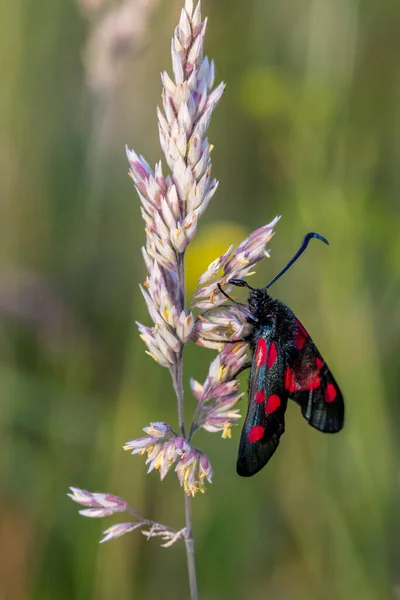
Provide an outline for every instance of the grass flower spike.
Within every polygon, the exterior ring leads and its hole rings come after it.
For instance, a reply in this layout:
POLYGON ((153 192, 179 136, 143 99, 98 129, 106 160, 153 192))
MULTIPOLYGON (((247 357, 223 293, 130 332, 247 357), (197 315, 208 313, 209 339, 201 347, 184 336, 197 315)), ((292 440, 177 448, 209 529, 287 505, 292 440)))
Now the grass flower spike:
POLYGON ((138 323, 139 330, 151 356, 164 367, 171 367, 180 353, 182 346, 191 336, 194 326, 193 314, 185 312, 183 298, 183 255, 187 246, 195 234, 199 216, 203 213, 217 188, 217 181, 211 177, 210 144, 205 136, 212 113, 224 90, 222 83, 213 90, 214 74, 214 63, 203 57, 203 44, 207 20, 201 21, 200 3, 194 10, 192 2, 187 1, 181 13, 179 24, 175 31, 171 47, 174 81, 165 71, 162 75, 163 90, 162 95, 163 111, 158 109, 159 131, 161 146, 171 173, 164 178, 160 161, 153 171, 145 159, 131 150, 127 150, 130 172, 142 204, 142 215, 145 221, 146 243, 143 254, 149 274, 145 284, 147 291, 142 290, 154 327, 149 329, 138 323))
POLYGON ((224 91, 224 83, 214 86, 215 64, 202 54, 207 21, 201 18, 200 1, 195 7, 192 0, 186 0, 171 43, 172 75, 162 72, 162 107, 157 110, 160 143, 169 172, 164 172, 160 161, 152 168, 143 156, 130 149, 126 150, 132 179, 140 200, 146 240, 142 252, 147 272, 146 280, 140 288, 151 320, 150 324, 137 323, 139 334, 147 348, 146 352, 160 365, 169 370, 176 397, 178 418, 177 432, 164 421, 155 421, 143 429, 145 435, 128 442, 123 446, 133 454, 145 457, 148 472, 158 471, 162 481, 173 469, 184 491, 185 525, 179 531, 142 517, 121 498, 109 494, 93 493, 72 487, 70 497, 85 508, 79 512, 86 517, 105 517, 121 512, 130 513, 131 521, 114 524, 103 532, 102 543, 139 528, 147 538, 159 537, 167 548, 182 538, 186 547, 188 572, 191 600, 198 599, 191 512, 191 497, 205 490, 205 481, 211 483, 213 470, 207 456, 192 444, 192 436, 201 428, 211 432, 222 432, 222 437, 229 439, 232 425, 241 417, 236 406, 241 397, 237 375, 247 361, 247 343, 221 345, 220 340, 239 339, 245 336, 247 325, 242 312, 234 305, 223 305, 227 298, 219 291, 218 284, 225 286, 229 293, 229 278, 240 278, 250 275, 259 261, 267 255, 266 246, 270 240, 279 217, 250 234, 237 248, 230 247, 223 255, 215 259, 200 278, 194 297, 189 302, 185 297, 184 262, 186 249, 196 233, 199 221, 219 185, 211 174, 211 146, 206 135, 212 114, 224 91), (192 339, 197 345, 220 350, 211 364, 204 384, 192 379, 191 388, 198 403, 187 435, 185 424, 183 394, 183 353, 185 345, 192 339))

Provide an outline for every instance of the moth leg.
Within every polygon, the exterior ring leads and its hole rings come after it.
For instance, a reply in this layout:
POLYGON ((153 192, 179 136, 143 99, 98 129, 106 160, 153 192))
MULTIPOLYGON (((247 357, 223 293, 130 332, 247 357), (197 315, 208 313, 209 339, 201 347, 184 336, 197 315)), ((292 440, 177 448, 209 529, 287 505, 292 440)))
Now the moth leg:
POLYGON ((256 323, 260 321, 248 310, 247 305, 237 302, 237 301, 224 291, 220 283, 218 283, 217 286, 220 291, 225 297, 239 308, 243 314, 245 314, 247 318, 256 323))
POLYGON ((225 340, 227 339, 216 340, 208 338, 201 338, 204 339, 205 341, 209 341, 215 343, 226 343, 224 344, 235 343, 248 342, 251 340, 251 336, 247 336, 241 339, 233 339, 225 340))
POLYGON ((239 303, 225 292, 222 287, 220 283, 218 283, 217 286, 220 292, 229 300, 235 304, 239 304, 239 303))

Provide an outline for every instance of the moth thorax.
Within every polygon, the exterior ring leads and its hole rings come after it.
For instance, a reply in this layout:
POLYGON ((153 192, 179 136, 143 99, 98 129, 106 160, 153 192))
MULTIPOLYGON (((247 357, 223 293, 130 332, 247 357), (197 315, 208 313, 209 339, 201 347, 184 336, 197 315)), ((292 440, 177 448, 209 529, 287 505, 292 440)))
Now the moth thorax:
POLYGON ((266 290, 262 289, 256 289, 250 293, 249 300, 249 304, 251 309, 253 313, 259 317, 263 315, 267 315, 271 310, 274 301, 268 294, 266 290))

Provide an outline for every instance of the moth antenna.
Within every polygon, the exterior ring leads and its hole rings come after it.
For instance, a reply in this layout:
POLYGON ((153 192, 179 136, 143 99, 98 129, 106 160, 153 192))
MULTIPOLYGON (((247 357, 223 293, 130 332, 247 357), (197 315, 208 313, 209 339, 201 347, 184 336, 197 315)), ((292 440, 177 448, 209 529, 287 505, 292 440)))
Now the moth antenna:
POLYGON ((266 285, 264 289, 267 290, 290 268, 305 251, 311 239, 314 238, 321 240, 325 244, 329 245, 328 239, 319 234, 314 232, 310 232, 305 236, 301 245, 297 252, 285 267, 266 285))
POLYGON ((253 291, 255 291, 255 287, 254 289, 246 280, 241 279, 237 279, 233 278, 234 279, 229 279, 228 282, 229 283, 238 287, 245 287, 253 291))

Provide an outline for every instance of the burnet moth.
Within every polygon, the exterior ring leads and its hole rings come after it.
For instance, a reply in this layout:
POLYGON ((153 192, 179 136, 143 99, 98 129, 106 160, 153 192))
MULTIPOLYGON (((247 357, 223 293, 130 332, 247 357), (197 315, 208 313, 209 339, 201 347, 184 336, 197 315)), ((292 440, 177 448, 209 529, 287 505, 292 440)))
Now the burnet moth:
POLYGON ((230 279, 229 284, 241 287, 246 287, 250 289, 248 304, 242 304, 235 301, 219 286, 220 291, 244 313, 250 326, 250 333, 242 340, 225 340, 229 343, 244 341, 248 342, 252 351, 252 361, 240 370, 251 367, 248 389, 248 410, 241 435, 237 463, 237 472, 240 476, 247 477, 254 475, 264 467, 276 450, 285 428, 284 418, 289 397, 299 405, 303 416, 311 426, 325 433, 335 433, 342 429, 344 422, 344 403, 342 394, 331 372, 305 328, 286 305, 269 295, 268 290, 292 265, 306 249, 311 239, 316 238, 328 245, 328 241, 323 236, 311 232, 306 235, 298 251, 285 267, 263 288, 257 289, 250 286, 244 279, 230 279))

